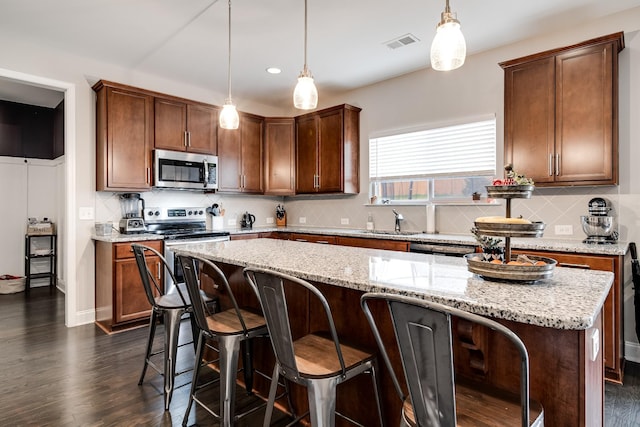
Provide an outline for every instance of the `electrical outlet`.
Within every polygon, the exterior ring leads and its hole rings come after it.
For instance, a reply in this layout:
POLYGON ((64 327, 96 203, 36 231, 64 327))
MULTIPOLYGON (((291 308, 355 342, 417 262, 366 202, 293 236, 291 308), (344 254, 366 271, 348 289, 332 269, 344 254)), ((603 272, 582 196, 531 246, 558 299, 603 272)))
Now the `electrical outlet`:
POLYGON ((341 218, 341 225, 348 225, 349 223, 349 218, 341 218))
POLYGON ((79 207, 79 209, 78 216, 80 220, 93 220, 94 218, 94 211, 93 207, 79 207))
POLYGON ((554 229, 556 235, 573 235, 573 226, 571 225, 556 225, 554 229))
POLYGON ((303 224, 306 223, 306 217, 299 217, 299 223, 303 224))
POLYGON ((228 221, 228 225, 231 226, 236 226, 236 220, 234 219, 229 219, 228 221))
POLYGON ((273 224, 274 222, 274 218, 272 217, 267 217, 266 219, 266 223, 269 224, 273 224))

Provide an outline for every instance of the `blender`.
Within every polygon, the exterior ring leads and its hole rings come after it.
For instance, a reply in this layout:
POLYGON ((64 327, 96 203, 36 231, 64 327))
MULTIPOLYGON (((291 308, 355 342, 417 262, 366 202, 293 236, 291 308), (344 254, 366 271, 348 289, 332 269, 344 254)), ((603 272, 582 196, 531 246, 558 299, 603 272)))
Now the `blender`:
POLYGON ((146 229, 143 218, 143 214, 145 206, 144 199, 141 198, 139 193, 125 193, 120 195, 120 200, 123 218, 120 220, 119 227, 120 233, 127 234, 142 233, 146 231, 146 229))

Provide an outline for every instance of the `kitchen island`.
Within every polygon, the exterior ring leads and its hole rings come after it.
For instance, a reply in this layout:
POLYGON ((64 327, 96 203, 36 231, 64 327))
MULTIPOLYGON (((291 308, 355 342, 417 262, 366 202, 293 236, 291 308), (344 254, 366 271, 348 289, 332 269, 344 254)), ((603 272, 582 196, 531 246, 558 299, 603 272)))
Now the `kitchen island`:
MULTIPOLYGON (((212 260, 222 267, 245 304, 258 305, 240 273, 245 266, 268 268, 303 278, 315 284, 329 300, 340 336, 359 344, 374 347, 374 342, 359 304, 359 297, 365 292, 390 292, 428 299, 498 320, 519 335, 527 347, 530 355, 531 397, 543 404, 548 425, 575 426, 603 424, 604 379, 601 344, 602 334, 602 307, 615 276, 610 272, 556 268, 552 278, 531 284, 486 281, 468 272, 465 259, 457 258, 269 239, 258 239, 204 244, 192 244, 179 248, 178 253, 197 255, 212 260)), ((517 392, 519 384, 515 354, 501 339, 490 332, 458 324, 454 326, 456 374, 485 381, 517 392)), ((370 405, 372 400, 370 383, 344 384, 338 396, 338 409, 372 426, 370 405)), ((323 323, 313 305, 301 294, 300 305, 292 310, 294 335, 320 329, 323 323)), ((389 379, 383 370, 385 425, 397 425, 400 403, 392 389, 389 379)), ((256 343, 256 366, 267 373, 271 371, 273 357, 268 343, 256 343)), ((303 391, 294 389, 294 406, 302 411, 307 402, 303 391)), ((267 385, 256 381, 256 387, 260 393, 265 393, 267 385)), ((397 363, 397 353, 391 357, 397 363)))

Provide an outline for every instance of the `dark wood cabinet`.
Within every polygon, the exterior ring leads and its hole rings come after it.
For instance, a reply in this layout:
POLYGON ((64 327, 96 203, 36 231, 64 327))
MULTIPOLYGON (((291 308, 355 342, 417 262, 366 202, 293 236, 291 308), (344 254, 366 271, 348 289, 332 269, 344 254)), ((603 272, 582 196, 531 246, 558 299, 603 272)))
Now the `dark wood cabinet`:
POLYGON ((565 267, 609 271, 615 274, 614 282, 603 306, 603 334, 602 341, 604 360, 605 378, 612 382, 621 383, 623 379, 624 367, 623 301, 624 257, 620 256, 613 256, 574 254, 540 251, 531 251, 513 250, 514 255, 522 253, 552 258, 556 260, 559 267, 565 267))
POLYGON ((264 118, 241 112, 239 129, 233 130, 219 129, 218 134, 219 183, 218 192, 250 193, 259 194, 263 193, 262 142, 264 118))
POLYGON ((286 196, 295 194, 295 120, 292 118, 265 118, 264 153, 265 194, 273 195, 286 196))
POLYGON ((409 252, 409 242, 405 241, 387 240, 371 238, 362 238, 352 237, 336 236, 336 244, 344 246, 359 247, 365 248, 389 250, 405 252, 409 252))
POLYGON ((574 45, 500 63, 505 72, 505 162, 513 164, 515 170, 533 179, 537 186, 606 185, 618 184, 618 54, 624 47, 623 33, 617 33, 574 45))
POLYGON ((96 191, 149 191, 152 185, 151 169, 153 142, 153 96, 130 87, 100 80, 93 88, 97 92, 96 143, 96 191))
POLYGON ((323 244, 336 244, 336 237, 329 235, 314 234, 300 233, 290 233, 289 240, 297 241, 302 242, 309 242, 323 244))
POLYGON ((174 99, 162 98, 155 98, 155 128, 154 148, 181 151, 185 151, 213 155, 217 154, 217 131, 218 109, 212 106, 194 103, 189 103, 174 99))
MULTIPOLYGON (((96 323, 107 332, 112 332, 141 324, 147 322, 151 311, 151 306, 148 301, 140 276, 136 261, 131 246, 131 242, 121 243, 112 243, 96 241, 96 323)), ((148 256, 148 263, 153 266, 151 270, 157 272, 157 279, 159 284, 163 284, 162 275, 161 260, 155 256, 148 256)), ((145 241, 144 245, 162 252, 163 243, 160 239, 156 241, 145 241)))
POLYGON ((357 194, 359 190, 359 116, 360 108, 345 104, 296 117, 296 194, 331 193, 357 194))

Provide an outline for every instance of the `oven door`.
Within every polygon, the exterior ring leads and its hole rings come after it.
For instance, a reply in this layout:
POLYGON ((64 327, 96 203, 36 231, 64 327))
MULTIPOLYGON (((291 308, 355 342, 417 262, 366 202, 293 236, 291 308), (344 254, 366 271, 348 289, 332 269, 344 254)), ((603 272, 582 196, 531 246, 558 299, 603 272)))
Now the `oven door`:
MULTIPOLYGON (((176 247, 183 246, 192 243, 203 243, 227 241, 230 240, 229 236, 217 236, 215 237, 210 237, 189 239, 171 240, 164 242, 164 255, 167 262, 173 272, 178 284, 184 283, 184 275, 182 269, 177 261, 175 253, 176 247)), ((165 274, 165 289, 167 293, 175 292, 175 286, 172 282, 171 277, 167 274, 165 274)))

